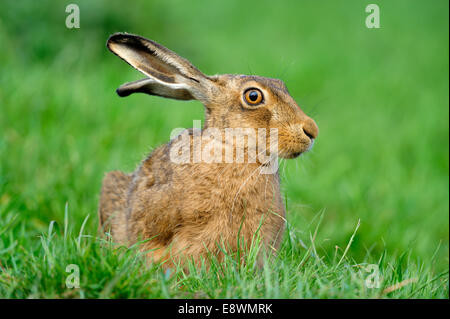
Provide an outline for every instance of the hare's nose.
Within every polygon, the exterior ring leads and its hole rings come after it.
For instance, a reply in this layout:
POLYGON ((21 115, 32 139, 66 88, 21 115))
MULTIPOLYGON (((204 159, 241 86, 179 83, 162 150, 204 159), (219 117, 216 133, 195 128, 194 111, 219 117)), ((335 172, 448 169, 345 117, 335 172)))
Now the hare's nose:
POLYGON ((303 132, 312 140, 317 138, 319 132, 318 127, 314 120, 313 120, 310 118, 309 118, 305 120, 303 124, 303 132))

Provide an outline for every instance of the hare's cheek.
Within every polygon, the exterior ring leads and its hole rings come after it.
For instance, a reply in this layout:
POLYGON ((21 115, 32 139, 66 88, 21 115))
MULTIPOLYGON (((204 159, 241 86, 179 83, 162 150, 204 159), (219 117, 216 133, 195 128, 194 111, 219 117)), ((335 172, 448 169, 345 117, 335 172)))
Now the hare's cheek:
POLYGON ((256 110, 255 111, 255 118, 260 124, 261 122, 261 127, 267 127, 270 122, 272 118, 272 112, 266 108, 263 107, 256 110))

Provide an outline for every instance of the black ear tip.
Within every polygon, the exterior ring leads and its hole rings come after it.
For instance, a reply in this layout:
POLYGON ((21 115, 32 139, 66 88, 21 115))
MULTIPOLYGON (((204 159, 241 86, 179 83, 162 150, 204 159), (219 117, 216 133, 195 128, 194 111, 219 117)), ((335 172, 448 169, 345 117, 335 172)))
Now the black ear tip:
POLYGON ((128 90, 124 89, 120 87, 117 90, 116 88, 116 93, 121 97, 125 97, 131 94, 132 93, 128 90))
POLYGON ((131 35, 130 34, 123 32, 118 32, 109 36, 109 37, 106 43, 106 45, 109 49, 109 45, 112 43, 117 43, 122 42, 127 38, 131 35))

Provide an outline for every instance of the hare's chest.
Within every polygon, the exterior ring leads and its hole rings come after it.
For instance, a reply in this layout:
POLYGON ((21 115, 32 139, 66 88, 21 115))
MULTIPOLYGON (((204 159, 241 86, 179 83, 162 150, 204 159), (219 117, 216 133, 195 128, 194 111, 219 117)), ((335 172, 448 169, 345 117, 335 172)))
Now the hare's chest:
POLYGON ((251 174, 253 170, 249 172, 249 168, 243 165, 240 167, 232 169, 222 166, 217 166, 211 171, 197 171, 196 177, 191 182, 190 187, 184 187, 183 218, 190 226, 189 232, 193 238, 211 242, 220 242, 224 240, 229 243, 235 243, 239 235, 250 241, 254 234, 260 230, 263 237, 273 237, 272 234, 277 233, 284 226, 284 206, 280 195, 279 180, 277 175, 269 175, 251 174))
POLYGON ((191 178, 187 181, 183 180, 183 197, 185 197, 184 203, 191 204, 197 208, 196 210, 210 211, 221 215, 225 214, 238 215, 244 213, 247 208, 253 211, 267 210, 282 205, 281 200, 279 178, 277 174, 261 174, 257 165, 241 164, 242 165, 230 164, 224 164, 218 165, 210 164, 209 166, 203 165, 193 166, 190 173, 191 178))

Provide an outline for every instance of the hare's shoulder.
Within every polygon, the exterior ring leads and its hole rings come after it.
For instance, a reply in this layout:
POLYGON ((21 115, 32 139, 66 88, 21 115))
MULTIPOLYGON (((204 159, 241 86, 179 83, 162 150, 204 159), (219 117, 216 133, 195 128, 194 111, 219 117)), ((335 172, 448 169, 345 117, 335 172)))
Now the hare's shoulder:
POLYGON ((133 175, 133 181, 129 191, 128 204, 128 229, 131 242, 135 242, 140 235, 144 238, 158 237, 151 241, 158 247, 168 245, 178 225, 181 225, 182 221, 180 212, 184 202, 184 180, 178 166, 172 163, 169 156, 170 146, 168 143, 157 148, 143 161, 133 175))
POLYGON ((168 184, 170 178, 172 168, 169 156, 169 150, 170 148, 168 144, 165 144, 160 146, 151 152, 141 163, 134 175, 134 183, 137 189, 142 188, 148 189, 154 186, 164 184, 168 184))
MULTIPOLYGON (((164 184, 168 182, 174 170, 178 168, 184 168, 190 165, 182 165, 185 164, 190 164, 189 158, 186 162, 180 162, 177 158, 173 159, 172 157, 177 155, 175 151, 182 148, 188 150, 188 153, 192 153, 193 147, 193 129, 187 129, 165 144, 160 146, 150 153, 142 162, 135 174, 139 177, 148 177, 153 176, 156 184, 160 183, 164 184)), ((192 154, 190 154, 191 158, 192 154)))

